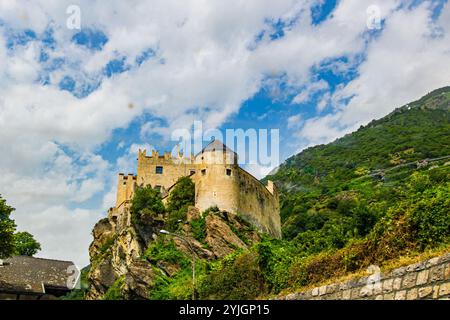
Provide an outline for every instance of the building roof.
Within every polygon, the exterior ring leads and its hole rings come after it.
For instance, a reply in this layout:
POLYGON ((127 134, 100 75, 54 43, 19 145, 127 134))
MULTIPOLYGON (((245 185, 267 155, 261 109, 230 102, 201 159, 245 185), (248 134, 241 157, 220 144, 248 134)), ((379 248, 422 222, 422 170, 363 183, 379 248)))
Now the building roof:
POLYGON ((221 150, 225 153, 232 153, 236 154, 233 150, 229 148, 219 140, 213 140, 204 147, 197 155, 206 152, 210 152, 219 151, 221 150))
POLYGON ((72 287, 69 288, 70 283, 68 280, 70 276, 75 277, 74 271, 75 263, 68 261, 62 261, 22 256, 15 256, 4 260, 2 265, 0 265, 0 291, 6 292, 35 293, 46 293, 46 289, 71 290, 75 284, 76 279, 72 282, 72 287))

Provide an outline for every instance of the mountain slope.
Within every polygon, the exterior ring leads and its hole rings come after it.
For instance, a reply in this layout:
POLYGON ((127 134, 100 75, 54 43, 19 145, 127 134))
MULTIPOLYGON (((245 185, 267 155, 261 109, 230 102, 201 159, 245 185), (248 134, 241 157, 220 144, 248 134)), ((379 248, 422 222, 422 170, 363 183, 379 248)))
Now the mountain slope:
MULTIPOLYGON (((265 178, 275 181, 282 193, 282 217, 285 236, 291 238, 307 228, 298 224, 299 215, 306 214, 317 202, 337 195, 341 192, 354 189, 360 190, 362 185, 367 189, 368 184, 378 185, 381 180, 384 187, 395 186, 400 183, 417 168, 416 162, 434 160, 443 157, 438 164, 446 161, 445 157, 450 155, 450 87, 444 87, 430 93, 419 100, 399 108, 381 119, 372 121, 368 125, 329 144, 309 148, 290 158, 282 165, 276 173, 265 178)), ((370 194, 371 190, 365 190, 370 194)))

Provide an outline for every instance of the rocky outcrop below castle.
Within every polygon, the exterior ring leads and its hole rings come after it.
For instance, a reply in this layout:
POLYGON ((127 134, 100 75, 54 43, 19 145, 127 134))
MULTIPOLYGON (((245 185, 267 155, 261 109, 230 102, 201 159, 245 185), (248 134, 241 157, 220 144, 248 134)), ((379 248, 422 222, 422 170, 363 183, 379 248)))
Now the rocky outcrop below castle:
POLYGON ((133 223, 129 209, 126 205, 120 215, 110 215, 96 224, 92 232, 94 239, 89 249, 91 267, 89 275, 90 289, 86 296, 87 299, 148 299, 156 285, 157 280, 162 276, 168 278, 176 275, 181 268, 180 261, 192 259, 194 253, 197 260, 204 260, 211 261, 222 258, 232 253, 236 250, 247 248, 261 239, 259 233, 239 216, 223 211, 211 210, 202 216, 198 209, 190 207, 187 213, 187 219, 176 233, 182 237, 161 234, 160 230, 166 227, 168 217, 163 215, 155 216, 144 226, 133 223), (158 246, 173 246, 172 251, 180 255, 181 259, 161 259, 158 255, 158 246))

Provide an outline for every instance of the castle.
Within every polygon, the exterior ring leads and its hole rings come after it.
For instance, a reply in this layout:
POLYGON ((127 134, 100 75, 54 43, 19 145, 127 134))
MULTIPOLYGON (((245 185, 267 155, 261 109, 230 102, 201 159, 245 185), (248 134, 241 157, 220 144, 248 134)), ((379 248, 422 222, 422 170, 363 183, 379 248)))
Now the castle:
POLYGON ((189 176, 195 184, 195 205, 201 212, 213 206, 231 213, 240 215, 258 229, 275 237, 281 238, 281 229, 279 203, 279 196, 275 186, 270 180, 266 187, 258 180, 239 166, 237 154, 218 140, 214 140, 195 156, 191 155, 187 157, 179 152, 177 157, 173 157, 171 153, 166 152, 161 156, 154 149, 151 156, 147 156, 146 150, 139 150, 138 157, 137 174, 119 174, 115 207, 110 209, 109 215, 117 217, 123 210, 128 210, 130 201, 136 188, 150 185, 160 191, 164 202, 166 202, 171 191, 180 177, 189 176))

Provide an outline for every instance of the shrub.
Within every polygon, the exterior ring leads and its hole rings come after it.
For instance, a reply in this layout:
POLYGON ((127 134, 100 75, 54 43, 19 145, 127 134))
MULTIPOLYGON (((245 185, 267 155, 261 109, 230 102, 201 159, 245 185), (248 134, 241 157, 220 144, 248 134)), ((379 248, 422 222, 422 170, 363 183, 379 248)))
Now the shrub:
POLYGON ((168 240, 161 238, 148 247, 145 253, 145 258, 151 262, 156 263, 161 261, 173 264, 176 264, 182 267, 190 266, 190 259, 183 253, 177 249, 173 240, 173 239, 168 240))
POLYGON ((123 289, 125 282, 125 276, 121 276, 114 282, 112 286, 108 288, 103 297, 103 300, 124 300, 123 289))
POLYGON ((198 288, 200 299, 233 299, 242 300, 253 299, 258 296, 268 292, 266 283, 259 267, 257 254, 251 251, 237 254, 230 260, 225 259, 216 269, 204 277, 198 288))
POLYGON ((183 208, 186 208, 195 204, 195 186, 193 182, 190 177, 182 177, 178 179, 178 180, 172 191, 171 191, 168 199, 167 206, 168 211, 178 211, 183 208))
POLYGON ((191 224, 191 231, 194 238, 198 241, 203 243, 206 237, 206 225, 205 218, 203 217, 201 218, 192 220, 190 224, 191 224))
POLYGON ((443 242, 447 242, 449 240, 450 232, 450 184, 430 190, 425 191, 420 198, 415 201, 408 212, 408 218, 412 225, 417 231, 418 241, 421 248, 431 247, 443 242))
POLYGON ((151 221, 154 215, 161 214, 165 212, 165 208, 162 202, 160 192, 149 185, 145 187, 138 187, 135 191, 132 201, 131 210, 131 214, 132 220, 135 225, 143 225, 147 222, 151 221))
POLYGON ((169 212, 169 214, 165 225, 166 229, 172 232, 178 231, 186 220, 187 212, 187 207, 183 207, 179 209, 169 212))

